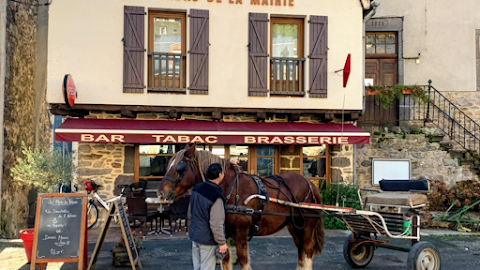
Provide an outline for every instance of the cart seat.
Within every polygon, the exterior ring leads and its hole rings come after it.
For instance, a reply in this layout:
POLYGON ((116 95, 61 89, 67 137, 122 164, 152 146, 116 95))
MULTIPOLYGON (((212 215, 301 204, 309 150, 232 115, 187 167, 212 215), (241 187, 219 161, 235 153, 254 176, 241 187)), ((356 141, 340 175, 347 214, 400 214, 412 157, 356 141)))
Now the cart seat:
POLYGON ((363 201, 364 205, 369 206, 387 206, 403 208, 417 208, 425 206, 427 202, 427 196, 419 193, 428 193, 430 188, 428 180, 424 179, 420 180, 381 180, 380 183, 381 192, 364 196, 363 201))
POLYGON ((383 192, 382 193, 372 194, 365 196, 365 204, 368 205, 374 204, 379 205, 384 205, 403 206, 407 207, 414 208, 420 207, 426 204, 427 200, 427 196, 422 194, 405 193, 383 192))

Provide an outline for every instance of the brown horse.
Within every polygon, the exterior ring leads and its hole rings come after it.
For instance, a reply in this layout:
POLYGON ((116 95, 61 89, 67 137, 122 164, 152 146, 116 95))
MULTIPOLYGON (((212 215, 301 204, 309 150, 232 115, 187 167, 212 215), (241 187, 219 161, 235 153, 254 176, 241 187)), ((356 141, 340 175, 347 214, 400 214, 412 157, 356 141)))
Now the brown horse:
MULTIPOLYGON (((314 203, 320 202, 320 194, 313 184, 301 175, 293 173, 284 173, 264 178, 260 182, 263 184, 257 185, 252 176, 240 172, 237 166, 207 151, 196 151, 195 146, 187 147, 176 153, 170 160, 165 177, 158 190, 157 195, 161 201, 180 197, 188 192, 194 185, 203 181, 208 167, 211 163, 221 163, 226 175, 220 185, 223 189, 223 193, 226 198, 226 205, 239 205, 234 209, 241 209, 247 207, 257 211, 253 214, 249 214, 245 211, 235 212, 227 211, 225 223, 225 232, 227 237, 232 237, 236 246, 238 259, 242 270, 250 269, 247 240, 250 230, 259 224, 258 229, 255 235, 261 236, 273 234, 286 226, 293 238, 298 251, 298 259, 297 270, 304 269, 312 270, 312 256, 321 253, 324 242, 323 222, 321 218, 313 216, 317 213, 311 211, 307 212, 270 202, 261 201, 257 198, 250 200, 247 204, 243 203, 249 196, 259 193, 259 187, 268 193, 269 197, 288 201, 314 203), (262 210, 263 203, 263 214, 259 216, 258 211, 262 210)), ((232 270, 232 265, 228 253, 222 262, 222 269, 232 270)))

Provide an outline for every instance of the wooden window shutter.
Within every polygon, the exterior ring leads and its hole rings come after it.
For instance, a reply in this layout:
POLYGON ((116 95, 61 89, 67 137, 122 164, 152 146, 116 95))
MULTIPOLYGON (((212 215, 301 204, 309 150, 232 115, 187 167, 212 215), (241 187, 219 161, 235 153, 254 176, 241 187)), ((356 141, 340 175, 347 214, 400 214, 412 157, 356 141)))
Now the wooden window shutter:
POLYGON ((124 36, 123 40, 124 44, 124 56, 123 63, 124 61, 123 74, 123 92, 128 93, 143 93, 145 88, 144 81, 144 66, 145 48, 144 43, 145 27, 144 18, 145 14, 144 7, 124 6, 124 36))
POLYGON ((208 87, 209 63, 208 59, 209 55, 209 10, 190 9, 190 38, 191 46, 189 51, 190 71, 190 94, 197 94, 208 95, 208 87))
POLYGON ((249 13, 249 42, 248 47, 249 51, 248 78, 248 96, 267 96, 268 91, 267 86, 268 78, 267 74, 268 68, 268 21, 268 14, 264 13, 249 13))
POLYGON ((328 35, 328 17, 324 16, 310 16, 310 38, 309 71, 309 96, 315 98, 327 98, 327 59, 328 45, 327 41, 328 35))

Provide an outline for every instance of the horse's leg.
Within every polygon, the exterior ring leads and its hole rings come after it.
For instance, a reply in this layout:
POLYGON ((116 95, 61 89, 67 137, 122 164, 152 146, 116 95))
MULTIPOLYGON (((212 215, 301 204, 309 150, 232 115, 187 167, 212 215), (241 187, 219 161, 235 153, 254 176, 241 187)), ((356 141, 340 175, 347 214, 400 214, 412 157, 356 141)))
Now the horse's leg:
POLYGON ((251 268, 249 264, 249 260, 248 245, 247 240, 248 230, 237 230, 235 234, 234 234, 232 238, 233 238, 237 251, 237 255, 238 261, 241 267, 241 270, 251 270, 251 268))
POLYGON ((298 251, 298 258, 296 270, 302 270, 305 260, 305 254, 303 246, 302 231, 295 228, 293 224, 288 224, 287 227, 293 239, 298 251))
POLYGON ((227 240, 228 250, 227 254, 222 261, 221 265, 221 269, 224 270, 233 270, 232 257, 234 256, 231 256, 231 250, 230 246, 227 240))
POLYGON ((306 221, 307 223, 305 227, 304 227, 302 231, 303 235, 303 248, 305 255, 305 263, 303 267, 303 270, 312 270, 312 263, 314 251, 315 239, 314 235, 315 227, 317 223, 317 219, 307 219, 306 221))

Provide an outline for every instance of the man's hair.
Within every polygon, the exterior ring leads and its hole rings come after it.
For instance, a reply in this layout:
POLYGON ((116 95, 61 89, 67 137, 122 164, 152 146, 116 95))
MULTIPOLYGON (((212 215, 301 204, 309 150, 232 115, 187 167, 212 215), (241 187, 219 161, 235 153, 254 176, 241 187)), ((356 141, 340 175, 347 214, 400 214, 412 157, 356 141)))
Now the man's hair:
POLYGON ((218 163, 214 163, 210 165, 207 170, 207 175, 208 179, 213 180, 219 177, 219 174, 223 172, 222 166, 218 163))

